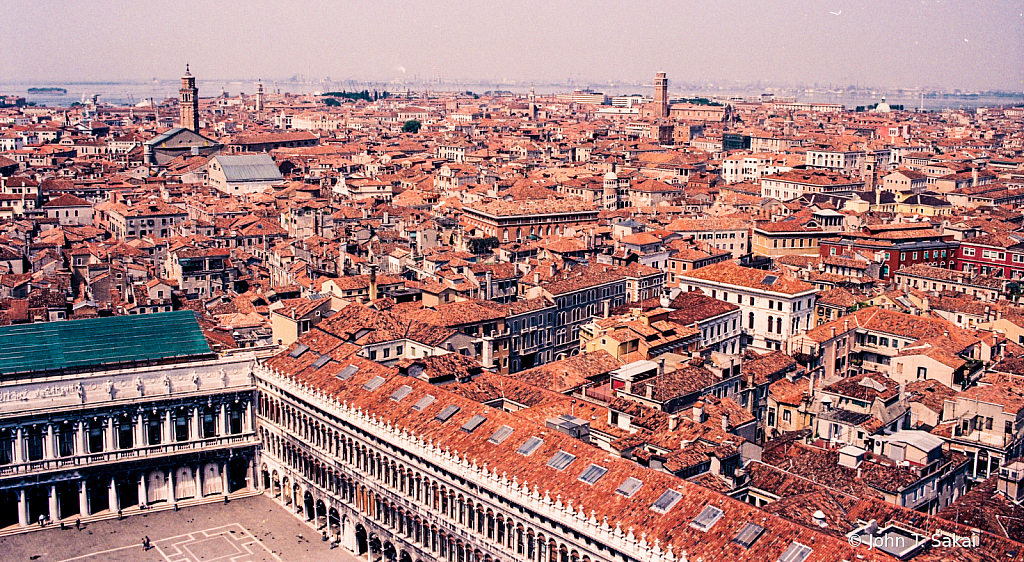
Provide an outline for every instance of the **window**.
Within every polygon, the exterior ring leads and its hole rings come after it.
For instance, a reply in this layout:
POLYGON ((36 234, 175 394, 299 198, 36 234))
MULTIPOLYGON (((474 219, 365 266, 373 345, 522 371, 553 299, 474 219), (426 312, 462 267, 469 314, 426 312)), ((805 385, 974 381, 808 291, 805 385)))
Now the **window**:
POLYGON ((584 483, 592 485, 607 473, 608 469, 594 464, 592 464, 577 478, 584 483))
POLYGON ((75 451, 74 443, 75 433, 72 425, 66 422, 60 426, 60 430, 58 438, 59 452, 59 456, 64 457, 72 456, 75 451))
POLYGON ((576 456, 561 450, 548 461, 547 466, 559 471, 563 470, 576 459, 576 456))
POLYGON ((118 426, 118 447, 121 449, 130 449, 133 445, 133 427, 130 418, 120 418, 118 426))
POLYGON ((643 485, 643 482, 633 477, 628 477, 625 481, 624 480, 614 492, 628 498, 632 497, 643 485))
POLYGON ((154 416, 150 418, 147 424, 148 428, 148 445, 157 445, 161 443, 161 438, 162 434, 161 429, 161 421, 159 417, 154 415, 154 416))
POLYGON ((690 524, 690 526, 701 531, 706 532, 725 514, 721 509, 709 505, 704 508, 693 520, 690 524))
POLYGON ((242 412, 237 409, 232 409, 229 414, 229 430, 231 434, 238 434, 242 433, 242 412))
POLYGON ((516 451, 520 454, 527 456, 531 455, 538 448, 543 444, 543 440, 539 438, 535 437, 531 437, 516 451))
POLYGON ((681 500, 682 496, 680 492, 673 490, 666 490, 651 507, 651 509, 659 513, 664 514, 668 512, 673 506, 681 500))
POLYGON ((216 420, 214 410, 208 408, 203 412, 202 423, 202 438, 211 438, 216 437, 216 420))
POLYGON ((926 380, 927 378, 927 368, 925 367, 918 367, 917 370, 917 379, 926 380))
POLYGON ((179 413, 174 417, 175 439, 177 441, 187 441, 189 437, 188 419, 187 415, 183 413, 179 413))
POLYGON ((101 420, 90 422, 88 440, 89 438, 89 453, 98 453, 103 452, 103 421, 101 420))
POLYGON ((963 253, 963 255, 968 256, 975 256, 975 248, 966 247, 962 249, 963 253))
POLYGON ((787 423, 791 421, 791 411, 787 409, 783 409, 785 410, 782 410, 782 421, 787 423))

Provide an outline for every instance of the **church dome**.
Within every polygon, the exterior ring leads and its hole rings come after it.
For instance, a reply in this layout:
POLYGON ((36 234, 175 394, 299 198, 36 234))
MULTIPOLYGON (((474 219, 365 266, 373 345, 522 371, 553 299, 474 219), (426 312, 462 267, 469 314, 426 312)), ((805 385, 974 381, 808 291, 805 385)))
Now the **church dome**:
POLYGON ((881 102, 875 107, 875 112, 882 113, 890 113, 891 109, 889 105, 886 100, 883 96, 881 102))
POLYGON ((616 180, 617 182, 617 176, 614 171, 610 171, 604 175, 604 180, 616 180))

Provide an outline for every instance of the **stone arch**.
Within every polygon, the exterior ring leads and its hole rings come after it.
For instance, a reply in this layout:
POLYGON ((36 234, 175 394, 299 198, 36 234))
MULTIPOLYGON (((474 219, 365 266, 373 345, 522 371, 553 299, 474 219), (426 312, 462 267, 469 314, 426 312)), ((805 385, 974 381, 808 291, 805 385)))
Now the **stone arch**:
POLYGON ((317 499, 315 505, 315 520, 317 529, 322 529, 328 526, 328 511, 326 505, 322 499, 317 499))
POLYGON ((306 521, 314 521, 315 515, 315 503, 312 494, 307 490, 302 493, 304 513, 306 521))

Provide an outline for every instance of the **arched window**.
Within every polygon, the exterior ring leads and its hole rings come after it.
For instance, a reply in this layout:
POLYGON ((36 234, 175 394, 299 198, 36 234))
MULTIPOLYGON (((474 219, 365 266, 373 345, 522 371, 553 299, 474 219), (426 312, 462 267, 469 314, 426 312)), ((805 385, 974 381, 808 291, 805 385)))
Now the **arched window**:
POLYGON ((755 319, 754 316, 754 312, 750 312, 749 315, 749 328, 752 329, 754 328, 755 319))
POLYGON ((782 326, 782 318, 780 317, 776 319, 776 329, 777 333, 781 335, 783 333, 782 326))
POLYGON ((767 331, 772 334, 773 328, 773 318, 772 316, 768 316, 768 320, 767 325, 768 323, 767 331))

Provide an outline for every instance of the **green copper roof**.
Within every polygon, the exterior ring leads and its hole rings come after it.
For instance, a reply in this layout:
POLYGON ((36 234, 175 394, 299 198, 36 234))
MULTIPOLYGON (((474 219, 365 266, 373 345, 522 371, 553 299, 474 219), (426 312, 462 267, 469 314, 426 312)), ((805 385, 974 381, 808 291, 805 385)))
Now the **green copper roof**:
POLYGON ((213 354, 192 311, 176 311, 164 313, 122 316, 60 322, 38 323, 0 327, 0 374, 95 368, 99 366, 207 355, 213 354))

